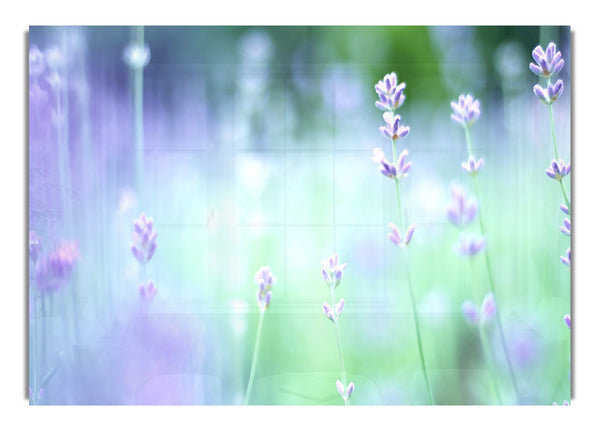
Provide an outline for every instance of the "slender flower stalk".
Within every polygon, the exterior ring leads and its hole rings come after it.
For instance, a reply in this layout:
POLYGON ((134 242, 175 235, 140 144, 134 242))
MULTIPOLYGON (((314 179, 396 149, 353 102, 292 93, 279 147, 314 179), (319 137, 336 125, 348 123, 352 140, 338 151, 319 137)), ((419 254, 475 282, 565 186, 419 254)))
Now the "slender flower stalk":
MULTIPOLYGON (((483 161, 481 158, 475 165, 472 161, 476 159, 473 153, 470 128, 479 117, 481 113, 479 100, 474 99, 470 94, 468 95, 461 94, 457 102, 451 102, 451 106, 453 110, 452 119, 464 128, 465 138, 467 148, 468 156, 467 166, 479 165, 479 168, 483 167, 483 161)), ((496 303, 496 318, 505 358, 517 399, 520 398, 517 382, 508 350, 506 342, 499 308, 496 303)), ((476 201, 479 202, 479 214, 478 218, 481 237, 486 237, 481 206, 480 192, 477 177, 479 169, 465 169, 465 163, 463 163, 463 169, 469 173, 473 181, 474 193, 476 201)), ((490 259, 487 247, 482 247, 486 266, 486 270, 491 292, 495 299, 498 295, 496 290, 491 267, 490 259)))
POLYGON ((387 177, 393 179, 395 183, 396 199, 399 213, 400 229, 393 223, 388 224, 392 232, 387 235, 391 242, 404 250, 404 258, 406 262, 406 274, 409 290, 421 366, 430 404, 435 404, 428 375, 423 349, 418 315, 410 270, 409 257, 407 246, 413 236, 416 224, 412 224, 407 228, 404 241, 403 242, 400 233, 405 225, 401 200, 399 180, 406 177, 411 167, 411 163, 407 161, 408 149, 401 151, 398 159, 396 159, 396 142, 409 134, 411 128, 400 124, 401 117, 394 112, 403 104, 405 99, 404 90, 407 84, 398 82, 396 74, 393 72, 388 74, 374 87, 380 99, 375 104, 378 109, 384 111, 383 119, 387 126, 380 127, 380 133, 391 141, 392 153, 392 164, 385 160, 383 149, 377 148, 373 150, 373 161, 380 164, 380 171, 387 177))
POLYGON ((277 279, 271 271, 270 266, 263 266, 254 274, 255 281, 259 287, 257 294, 257 300, 260 311, 259 319, 250 374, 244 401, 244 405, 248 405, 254 380, 260 344, 264 315, 271 301, 271 288, 276 283, 277 279))
POLYGON ((338 392, 344 401, 345 405, 349 405, 349 399, 354 390, 354 382, 347 383, 346 373, 344 363, 340 336, 339 332, 338 321, 345 304, 343 297, 336 303, 335 289, 340 283, 344 270, 347 265, 347 263, 339 264, 339 257, 337 253, 327 258, 322 260, 322 268, 321 273, 325 282, 331 290, 331 305, 326 302, 322 306, 325 316, 333 323, 336 342, 338 361, 338 366, 341 379, 336 381, 336 385, 338 392))

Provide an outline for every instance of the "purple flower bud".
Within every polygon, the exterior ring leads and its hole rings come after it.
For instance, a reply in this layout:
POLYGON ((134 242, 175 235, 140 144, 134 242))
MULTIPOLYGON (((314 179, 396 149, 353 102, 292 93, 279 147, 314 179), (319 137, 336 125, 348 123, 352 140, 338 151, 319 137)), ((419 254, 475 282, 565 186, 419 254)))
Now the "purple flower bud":
POLYGON ((567 218, 566 217, 563 221, 563 226, 560 227, 560 231, 564 234, 568 236, 572 235, 571 234, 571 224, 569 219, 567 218))
POLYGON ((565 324, 566 324, 569 329, 571 329, 571 319, 570 315, 566 314, 564 317, 565 324))
POLYGON ((560 208, 563 213, 567 215, 570 215, 570 212, 567 206, 563 204, 560 204, 560 208))
POLYGON ((559 73, 564 65, 564 60, 562 59, 562 55, 560 51, 556 51, 556 45, 551 41, 545 51, 538 45, 532 52, 532 56, 535 62, 530 63, 529 67, 532 72, 538 76, 548 78, 559 73))
POLYGON ((493 293, 489 293, 483 298, 480 314, 480 322, 485 323, 491 320, 495 316, 496 312, 496 305, 493 293))
POLYGON ((271 301, 271 290, 272 286, 276 283, 277 279, 271 271, 270 266, 263 266, 255 273, 254 278, 255 282, 259 287, 257 294, 257 299, 259 307, 264 310, 267 308, 271 301))
POLYGON ((546 104, 550 105, 555 102, 558 97, 562 94, 564 85, 562 80, 558 80, 555 84, 548 82, 547 88, 543 88, 538 84, 534 85, 533 90, 535 95, 546 104))
POLYGON ((569 162, 566 166, 560 158, 557 162, 554 158, 551 162, 550 167, 546 169, 546 173, 549 178, 555 179, 559 181, 570 173, 571 167, 569 162))
POLYGON ((131 245, 131 249, 134 256, 140 263, 144 264, 151 260, 156 250, 157 246, 156 240, 158 231, 152 230, 153 224, 153 218, 146 218, 145 214, 141 213, 138 219, 134 220, 133 225, 133 235, 132 233, 133 242, 131 245))
POLYGON ((466 162, 462 162, 461 165, 464 170, 472 175, 475 175, 483 166, 484 162, 482 158, 478 159, 480 160, 475 160, 474 156, 469 156, 468 160, 466 162))
POLYGON ((342 297, 338 303, 337 303, 335 312, 336 318, 336 319, 339 318, 339 317, 341 313, 344 308, 345 302, 343 298, 342 297))
POLYGON ((485 246, 485 239, 481 236, 477 235, 473 235, 461 234, 458 240, 454 245, 454 249, 457 254, 461 256, 468 257, 472 257, 481 251, 485 246))
POLYGON ((327 318, 333 322, 335 321, 335 316, 333 311, 330 305, 326 302, 324 302, 322 306, 323 310, 324 313, 327 318))
POLYGON ((472 301, 466 299, 461 306, 461 311, 466 320, 471 323, 477 324, 479 320, 479 316, 478 311, 476 307, 472 301))
POLYGON ((476 201, 473 197, 467 198, 462 187, 456 186, 451 189, 453 200, 448 206, 446 211, 449 221, 457 226, 462 227, 472 222, 476 216, 478 211, 478 207, 476 201))
POLYGON ((151 302, 154 298, 156 296, 157 290, 155 287, 153 280, 149 280, 148 284, 144 286, 144 283, 141 283, 138 287, 141 297, 148 302, 151 302))
POLYGON ((269 290, 265 295, 265 308, 268 307, 271 301, 272 291, 269 290))
POLYGON ((401 236, 398 229, 394 223, 390 222, 388 226, 391 230, 392 231, 388 233, 388 237, 392 243, 396 245, 401 246, 402 244, 401 236))
POLYGON ((570 269, 571 263, 571 251, 569 247, 566 252, 567 256, 560 256, 560 259, 562 263, 570 269))
POLYGON ((416 224, 414 223, 408 227, 405 237, 405 246, 409 244, 413 236, 416 226, 416 224))
POLYGON ((341 381, 339 379, 336 381, 336 385, 338 392, 342 398, 344 398, 345 392, 344 387, 341 381))
POLYGON ((70 278, 75 262, 80 258, 78 242, 68 241, 60 244, 57 248, 53 250, 45 256, 40 257, 36 262, 35 269, 35 275, 37 282, 37 287, 43 292, 54 292, 67 284, 70 278))
POLYGON ((403 104, 405 97, 403 93, 406 86, 406 83, 397 84, 397 76, 393 71, 392 73, 385 75, 384 78, 375 85, 375 89, 378 95, 380 100, 375 103, 377 108, 383 111, 393 111, 403 104))
POLYGON ((467 95, 461 94, 459 97, 457 102, 453 101, 451 103, 451 107, 454 113, 450 116, 454 121, 466 128, 471 127, 474 122, 480 117, 480 104, 479 100, 474 99, 472 95, 468 94, 467 95))
POLYGON ((355 383, 351 382, 348 384, 348 388, 347 386, 345 394, 345 399, 349 399, 352 394, 354 390, 354 384, 355 383))

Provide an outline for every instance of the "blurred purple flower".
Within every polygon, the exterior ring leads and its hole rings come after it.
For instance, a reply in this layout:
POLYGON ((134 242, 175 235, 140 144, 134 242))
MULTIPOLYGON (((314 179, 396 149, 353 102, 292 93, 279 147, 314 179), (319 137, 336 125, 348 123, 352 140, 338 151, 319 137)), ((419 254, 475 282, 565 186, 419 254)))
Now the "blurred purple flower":
POLYGON ((383 113, 383 118, 386 123, 386 126, 381 126, 379 130, 383 136, 389 139, 396 140, 404 137, 409 133, 410 129, 408 126, 400 125, 401 115, 395 115, 391 112, 388 111, 383 113))
POLYGON ((560 72, 564 65, 561 52, 556 50, 556 45, 552 42, 550 42, 545 51, 538 45, 532 52, 532 56, 536 63, 531 62, 529 67, 532 72, 538 76, 548 78, 560 72))
POLYGON ((480 311, 477 310, 477 308, 473 302, 469 300, 464 301, 461 307, 461 311, 468 322, 475 324, 485 324, 493 319, 496 313, 496 305, 493 293, 489 293, 483 299, 480 311))
POLYGON ((569 329, 571 329, 571 318, 569 314, 566 314, 564 317, 565 324, 566 324, 569 329))
POLYGON ((403 93, 406 86, 406 83, 397 84, 397 75, 392 71, 390 74, 386 74, 383 79, 375 85, 375 89, 380 99, 375 104, 377 108, 383 111, 393 111, 403 104, 405 97, 403 93))
POLYGON ((144 213, 141 213, 140 217, 134 221, 133 242, 131 245, 131 249, 134 256, 140 263, 145 264, 151 259, 157 247, 156 239, 157 237, 157 232, 153 228, 153 218, 147 218, 144 213))
POLYGON ((471 257, 475 255, 482 250, 485 246, 485 240, 482 236, 478 235, 470 234, 461 234, 458 239, 454 246, 455 252, 461 256, 467 257, 471 257))
POLYGON ((42 257, 38 260, 35 267, 37 284, 38 288, 43 292, 54 292, 67 284, 70 278, 75 262, 80 257, 78 243, 72 241, 68 241, 61 244, 47 255, 42 257))
POLYGON ((549 178, 558 180, 559 181, 570 173, 571 167, 569 162, 566 166, 560 158, 557 162, 554 158, 551 162, 550 167, 546 169, 546 173, 549 178))
POLYGON ((269 266, 263 266, 254 274, 254 279, 259 288, 257 292, 257 299, 259 307, 263 310, 267 309, 271 301, 271 297, 272 295, 271 290, 272 286, 276 283, 277 279, 275 275, 272 272, 269 266))
POLYGON ((566 252, 566 256, 560 256, 560 261, 570 269, 571 263, 571 251, 569 247, 566 252))
POLYGON ((349 399, 352 394, 354 390, 354 383, 352 382, 351 381, 345 389, 344 386, 340 380, 339 379, 336 381, 336 385, 338 392, 342 398, 346 401, 349 399))
POLYGON ((479 100, 473 99, 473 96, 469 94, 466 95, 462 94, 459 97, 457 102, 453 101, 451 102, 451 106, 454 112, 451 117, 454 121, 466 128, 468 128, 480 117, 480 104, 479 100))
POLYGON ((462 188, 457 186, 454 186, 451 191, 453 196, 453 202, 448 206, 446 211, 448 219, 457 226, 462 227, 472 222, 476 216, 478 211, 478 206, 476 200, 472 197, 467 199, 462 188))
POLYGON ((537 84, 533 87, 533 91, 536 96, 545 103, 550 105, 556 101, 561 95, 563 91, 564 87, 562 80, 558 80, 554 85, 550 81, 545 89, 541 85, 537 84))
POLYGON ((33 230, 29 232, 29 257, 35 262, 39 255, 41 249, 42 243, 42 238, 33 230))
POLYGON ((328 258, 322 260, 322 269, 321 271, 323 278, 327 285, 331 286, 333 282, 335 287, 339 284, 343 275, 343 271, 347 265, 347 263, 339 264, 339 257, 337 252, 328 258))
POLYGON ((326 302, 323 303, 323 311, 326 317, 333 322, 337 321, 337 320, 341 314, 342 311, 345 303, 343 298, 342 297, 335 307, 335 310, 326 302))
POLYGON ((156 296, 157 290, 152 280, 149 280, 148 284, 146 286, 143 282, 139 286, 139 290, 141 297, 145 300, 149 302, 151 302, 154 298, 156 296))
POLYGON ((414 233, 415 227, 416 229, 416 224, 413 224, 408 227, 406 232, 404 241, 402 240, 401 235, 397 227, 394 223, 390 222, 388 226, 392 231, 388 233, 388 237, 391 242, 400 247, 406 247, 410 242, 414 233))
POLYGON ((563 213, 567 215, 570 215, 570 212, 567 206, 563 204, 560 204, 560 208, 563 213))
POLYGON ((466 162, 462 162, 461 165, 464 170, 472 175, 475 175, 478 171, 482 169, 484 162, 482 158, 481 158, 477 161, 471 154, 466 162))
POLYGON ((564 234, 568 236, 572 235, 571 234, 571 224, 569 219, 568 218, 564 218, 563 222, 563 226, 560 226, 560 231, 564 234))
POLYGON ((123 59, 126 64, 133 69, 140 69, 145 67, 149 63, 150 59, 150 50, 147 44, 141 45, 137 43, 131 43, 124 48, 123 55, 123 59))

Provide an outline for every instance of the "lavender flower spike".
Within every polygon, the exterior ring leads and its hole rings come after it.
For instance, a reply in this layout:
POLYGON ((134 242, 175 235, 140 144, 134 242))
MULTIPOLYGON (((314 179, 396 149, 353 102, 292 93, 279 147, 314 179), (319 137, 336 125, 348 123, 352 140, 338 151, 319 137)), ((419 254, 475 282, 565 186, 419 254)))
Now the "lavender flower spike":
POLYGON ((398 139, 403 138, 409 133, 410 129, 408 126, 400 125, 401 115, 393 115, 393 112, 388 111, 383 114, 383 118, 386 124, 385 128, 384 126, 380 127, 380 131, 383 136, 394 141, 398 139))
POLYGON ((550 42, 545 51, 538 45, 532 52, 532 56, 535 62, 530 63, 529 67, 532 72, 538 76, 548 78, 559 73, 564 65, 561 52, 556 50, 556 45, 552 42, 550 42))
POLYGON ((343 275, 343 271, 347 265, 347 263, 339 264, 339 257, 337 252, 328 258, 322 260, 322 270, 321 272, 324 280, 329 286, 334 282, 336 287, 340 282, 343 275))
POLYGON ((385 75, 384 78, 375 85, 375 89, 380 99, 379 101, 376 101, 375 106, 382 111, 393 111, 403 104, 405 97, 403 92, 407 84, 403 83, 397 85, 397 75, 393 72, 385 75))
POLYGON ((145 264, 152 258, 157 246, 156 240, 157 236, 157 232, 153 228, 153 218, 147 218, 143 212, 139 218, 134 221, 134 231, 132 236, 133 242, 131 245, 131 249, 134 256, 140 263, 145 264))
POLYGON ((564 89, 564 85, 562 80, 558 80, 554 85, 550 81, 545 89, 541 85, 537 84, 533 87, 533 92, 540 100, 549 105, 553 104, 561 95, 564 89))
POLYGON ((563 221, 563 226, 560 226, 560 231, 564 234, 568 236, 572 235, 571 234, 571 224, 569 219, 567 218, 566 217, 563 221))
POLYGON ((549 178, 559 181, 570 173, 571 167, 569 162, 566 166, 560 158, 556 162, 556 158, 551 161, 550 167, 546 169, 546 173, 549 178))
POLYGON ((406 247, 410 242, 414 233, 415 227, 416 229, 416 224, 410 225, 407 230, 404 241, 403 241, 400 233, 397 227, 394 223, 390 222, 387 226, 390 228, 391 232, 388 233, 388 237, 392 243, 400 247, 406 247))
POLYGON ((472 95, 468 94, 467 95, 461 94, 459 97, 457 102, 453 101, 451 102, 451 106, 454 112, 451 117, 454 121, 466 128, 470 128, 475 121, 480 117, 480 104, 479 100, 474 99, 472 95))
POLYGON ((257 299, 259 307, 263 310, 267 309, 270 303, 271 299, 271 290, 272 286, 276 283, 277 279, 271 271, 270 266, 263 266, 255 273, 254 277, 255 281, 259 288, 257 292, 257 299))
POLYGON ((461 234, 457 242, 454 246, 455 252, 461 256, 468 257, 472 257, 481 251, 485 246, 485 240, 482 236, 461 234))
POLYGON ((475 175, 483 166, 484 162, 482 158, 478 159, 480 160, 475 160, 475 158, 471 155, 466 162, 462 162, 461 165, 464 170, 468 173, 472 175, 475 175))
POLYGON ((476 216, 478 211, 478 206, 474 198, 466 198, 464 191, 461 187, 456 186, 451 189, 454 200, 447 208, 446 213, 449 220, 455 225, 460 227, 468 224, 472 222, 476 216))
POLYGON ((566 324, 569 329, 571 329, 571 318, 569 314, 566 314, 564 317, 565 324, 566 324))

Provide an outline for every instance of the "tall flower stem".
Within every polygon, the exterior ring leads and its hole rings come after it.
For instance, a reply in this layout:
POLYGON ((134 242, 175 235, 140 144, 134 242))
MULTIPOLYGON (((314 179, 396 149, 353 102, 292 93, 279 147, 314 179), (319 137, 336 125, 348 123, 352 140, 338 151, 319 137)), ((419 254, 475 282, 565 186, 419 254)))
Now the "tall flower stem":
MULTIPOLYGON (((341 380, 345 389, 347 386, 347 382, 344 363, 343 358, 340 335, 337 320, 337 316, 333 321, 336 343, 338 358, 338 367, 340 372, 341 380)), ((335 288, 335 281, 332 281, 330 285, 333 307, 336 303, 335 288)), ((349 405, 349 399, 344 397, 345 405, 349 405)))
MULTIPOLYGON (((428 375, 422 344, 419 320, 414 293, 412 285, 412 279, 410 271, 409 256, 406 247, 404 247, 404 255, 406 263, 406 272, 410 295, 417 341, 421 365, 424 379, 426 384, 429 402, 432 406, 434 404, 434 400, 428 375)), ((400 220, 401 230, 404 231, 404 220, 401 202, 399 180, 395 178, 396 197, 400 220)), ((393 158, 394 162, 396 159, 396 154, 395 141, 391 139, 393 158)))
MULTIPOLYGON (((520 397, 515 375, 505 339, 503 327, 501 320, 500 308, 497 304, 497 323, 501 340, 505 358, 517 399, 521 398, 520 397)), ((484 226, 480 193, 476 175, 470 175, 473 180, 475 196, 476 199, 479 204, 479 218, 478 216, 481 236, 486 237, 484 226)), ((495 288, 495 284, 493 279, 489 255, 487 246, 483 250, 488 279, 491 291, 498 302, 498 296, 495 288)), ((472 149, 470 129, 466 127, 464 128, 469 156, 473 156, 472 149)))
MULTIPOLYGON (((144 166, 144 144, 143 121, 143 79, 144 67, 137 67, 133 69, 134 113, 134 136, 136 159, 136 188, 142 208, 144 204, 143 176, 144 166)), ((144 47, 144 26, 137 26, 133 31, 133 41, 140 47, 144 47)))
MULTIPOLYGON (((550 121, 551 133, 554 151, 555 158, 558 162, 559 159, 557 141, 556 137, 554 116, 553 113, 552 104, 548 104, 550 121)), ((560 184, 562 194, 565 204, 569 210, 569 213, 571 213, 571 207, 564 185, 562 178, 559 181, 559 186, 560 184)))
POLYGON ((261 308, 255 344, 253 357, 249 379, 244 402, 244 405, 248 405, 248 404, 252 389, 256 367, 261 336, 262 325, 266 308, 261 308))

